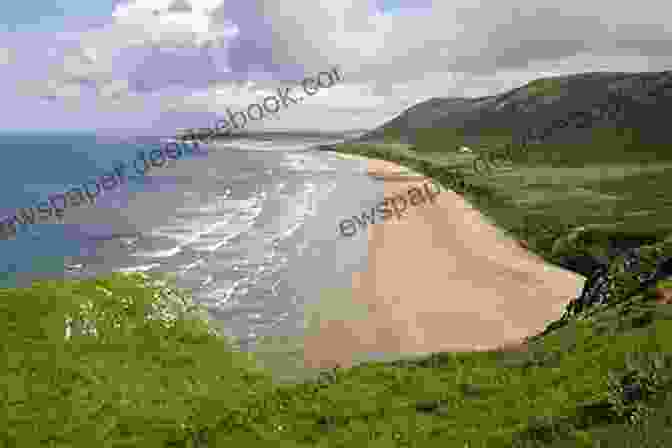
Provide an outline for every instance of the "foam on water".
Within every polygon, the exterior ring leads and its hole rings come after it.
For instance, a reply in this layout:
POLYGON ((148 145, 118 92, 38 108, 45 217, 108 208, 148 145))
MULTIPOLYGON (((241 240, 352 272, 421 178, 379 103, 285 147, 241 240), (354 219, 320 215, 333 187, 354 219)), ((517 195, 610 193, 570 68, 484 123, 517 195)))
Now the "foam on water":
POLYGON ((142 272, 146 272, 154 268, 162 266, 158 263, 152 263, 152 264, 132 266, 130 267, 126 267, 117 269, 117 272, 125 273, 142 272))
MULTIPOLYGON (((176 164, 175 172, 148 178, 139 190, 147 194, 128 194, 127 207, 125 194, 119 194, 121 202, 108 216, 122 215, 120 220, 73 226, 68 238, 78 244, 79 254, 67 260, 63 269, 71 277, 111 272, 175 272, 178 287, 191 290, 194 300, 204 306, 224 332, 237 337, 244 348, 253 348, 259 336, 295 333, 303 320, 303 307, 320 288, 334 277, 337 250, 319 252, 331 244, 332 227, 338 216, 331 217, 332 195, 343 178, 349 187, 351 176, 357 176, 354 162, 335 159, 325 152, 306 151, 306 141, 302 139, 261 141, 249 140, 213 144, 208 152, 209 159, 176 164), (83 246, 91 249, 83 253, 83 246)), ((346 209, 358 209, 359 194, 348 193, 346 209)), ((338 253, 351 250, 341 245, 338 253)))

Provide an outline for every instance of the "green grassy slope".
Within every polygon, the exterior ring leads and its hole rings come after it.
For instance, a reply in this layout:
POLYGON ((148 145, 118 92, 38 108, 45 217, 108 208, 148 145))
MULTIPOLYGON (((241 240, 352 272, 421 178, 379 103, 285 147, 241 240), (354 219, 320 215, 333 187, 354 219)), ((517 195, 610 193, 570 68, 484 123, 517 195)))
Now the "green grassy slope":
POLYGON ((669 398, 672 393, 672 308, 651 302, 650 295, 641 295, 582 319, 571 319, 553 332, 530 341, 528 353, 485 352, 456 354, 446 353, 385 363, 368 363, 349 369, 323 373, 319 379, 293 384, 278 384, 246 355, 230 350, 226 340, 212 331, 181 292, 153 285, 141 276, 118 276, 81 282, 57 281, 37 283, 27 290, 3 290, 0 311, 3 362, 0 366, 0 446, 7 447, 124 447, 226 447, 235 442, 251 447, 304 446, 345 447, 470 447, 593 446, 599 440, 609 447, 660 446, 671 443, 669 398), (623 385, 640 383, 643 399, 631 403, 621 397, 623 385), (65 337, 68 319, 82 322, 65 337))

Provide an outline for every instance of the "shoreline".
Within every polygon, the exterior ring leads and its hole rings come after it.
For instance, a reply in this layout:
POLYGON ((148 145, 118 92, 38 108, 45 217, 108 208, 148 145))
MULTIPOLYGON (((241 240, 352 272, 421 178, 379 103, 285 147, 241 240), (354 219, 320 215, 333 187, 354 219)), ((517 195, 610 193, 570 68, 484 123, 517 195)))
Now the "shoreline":
MULTIPOLYGON (((585 279, 578 274, 546 262, 526 249, 491 223, 462 196, 446 187, 431 207, 414 207, 403 220, 370 225, 368 230, 369 266, 365 272, 353 274, 352 299, 356 304, 368 306, 369 312, 367 319, 324 321, 317 333, 305 339, 306 367, 352 367, 355 359, 366 353, 384 353, 398 358, 445 351, 521 350, 523 341, 543 330, 548 323, 560 318, 568 302, 579 295, 585 279)), ((415 174, 400 176, 401 165, 384 160, 355 156, 368 162, 368 174, 383 178, 386 197, 398 195, 428 178, 415 174)))
MULTIPOLYGON (((394 290, 395 283, 440 284, 465 265, 431 265, 424 279, 417 265, 432 258, 418 259, 428 244, 438 245, 444 257, 472 247, 465 243, 476 241, 487 249, 476 256, 511 252, 510 247, 492 247, 493 234, 463 234, 483 221, 474 207, 456 207, 460 196, 449 190, 455 210, 432 235, 432 213, 420 214, 415 225, 426 224, 408 240, 394 238, 405 235, 402 226, 377 227, 368 242, 374 258, 368 271, 355 277, 365 294, 380 273, 401 262, 404 275, 388 276, 391 284, 379 284, 374 295, 354 297, 374 316, 362 325, 328 324, 322 337, 354 362, 353 343, 375 348, 362 335, 393 346, 387 353, 361 350, 355 368, 313 372, 306 376, 278 378, 251 354, 234 350, 226 338, 190 312, 192 300, 175 300, 178 292, 170 281, 157 290, 150 274, 118 275, 74 282, 61 280, 37 283, 27 290, 4 290, 7 305, 0 316, 22 325, 5 325, 10 352, 23 353, 34 349, 35 335, 48 331, 47 357, 60 360, 58 364, 33 357, 13 359, 6 373, 26 385, 33 407, 25 408, 26 395, 8 390, 13 400, 5 400, 4 409, 11 415, 25 413, 26 419, 10 421, 16 429, 10 443, 35 437, 34 425, 24 425, 22 421, 47 422, 40 439, 55 438, 74 443, 84 432, 122 417, 127 433, 109 432, 112 442, 127 443, 130 437, 150 445, 158 436, 176 447, 186 440, 251 443, 251 434, 264 437, 271 443, 338 445, 348 433, 354 446, 405 440, 432 445, 511 446, 538 440, 539 431, 548 431, 548 444, 560 441, 582 447, 589 441, 610 443, 604 431, 607 419, 610 441, 629 437, 631 416, 645 416, 646 432, 631 445, 644 447, 659 441, 667 426, 670 383, 648 385, 647 378, 667 377, 671 363, 669 312, 647 297, 618 294, 608 309, 596 309, 588 315, 555 322, 525 341, 476 345, 473 337, 481 323, 491 325, 515 305, 508 300, 484 302, 481 294, 460 294, 459 287, 438 292, 439 303, 452 308, 452 315, 436 310, 437 301, 421 290, 394 290), (634 401, 620 386, 631 374, 605 378, 607 372, 621 372, 624 364, 638 374, 634 384, 644 393, 634 401), (151 304, 157 312, 184 303, 188 314, 160 314, 148 321, 134 311, 151 304), (426 350, 421 345, 444 333, 464 339, 438 349, 426 350), (385 258, 386 244, 408 243, 398 260, 385 258), (72 424, 70 409, 86 409, 86 424, 72 424), (51 395, 55 377, 61 390, 78 390, 78 394, 60 394, 56 402, 51 395), (625 403, 627 412, 636 407, 652 414, 622 414, 619 409, 625 403), (416 343, 415 353, 400 353, 399 345, 416 343), (102 341, 88 324, 92 316, 102 331, 102 341), (374 437, 366 429, 367 424, 380 429, 374 437), (54 408, 63 410, 48 416, 41 410, 54 408), (647 365, 632 364, 641 353, 647 365), (549 434, 559 424, 567 433, 549 434), (477 309, 484 304, 498 309, 488 312, 477 309), (422 422, 407 429, 398 422, 422 422), (143 357, 127 347, 143 347, 143 357), (121 378, 133 378, 131 390, 121 378), (469 322, 469 306, 477 319, 469 322), (74 356, 59 356, 73 348, 74 356), (540 427, 539 415, 549 416, 540 427)), ((465 272, 476 272, 474 286, 492 286, 493 260, 476 260, 465 272)), ((495 275, 525 284, 525 263, 516 271, 494 266, 495 275)), ((522 303, 523 310, 514 310, 511 326, 532 307, 544 312, 549 297, 537 295, 543 303, 522 303)), ((658 288, 656 303, 670 303, 670 282, 658 288)), ((405 187, 419 179, 385 181, 386 191, 405 187)), ((339 316, 345 308, 342 295, 335 302, 339 316)), ((316 345, 313 352, 321 355, 331 347, 316 345)), ((656 247, 656 253, 669 253, 670 244, 656 247)), ((322 366, 340 364, 328 358, 322 366)))

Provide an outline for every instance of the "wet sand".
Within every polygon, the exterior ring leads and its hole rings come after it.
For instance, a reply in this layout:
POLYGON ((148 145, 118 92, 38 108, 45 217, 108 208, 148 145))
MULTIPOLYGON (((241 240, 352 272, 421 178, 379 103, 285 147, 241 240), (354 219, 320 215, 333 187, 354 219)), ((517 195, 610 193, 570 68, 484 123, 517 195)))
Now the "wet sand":
MULTIPOLYGON (((560 317, 569 300, 579 295, 586 278, 567 270, 547 263, 521 246, 518 241, 508 237, 453 191, 444 189, 433 202, 407 208, 405 217, 371 225, 368 229, 368 271, 353 274, 351 301, 369 308, 366 318, 322 320, 318 330, 306 336, 304 343, 305 366, 311 368, 349 367, 369 352, 401 357, 440 351, 469 351, 519 347, 524 338, 536 334, 545 328, 547 323, 560 317)), ((384 179, 385 196, 405 195, 411 187, 420 187, 429 180, 423 176, 404 175, 405 170, 388 161, 369 160, 369 175, 384 179)))

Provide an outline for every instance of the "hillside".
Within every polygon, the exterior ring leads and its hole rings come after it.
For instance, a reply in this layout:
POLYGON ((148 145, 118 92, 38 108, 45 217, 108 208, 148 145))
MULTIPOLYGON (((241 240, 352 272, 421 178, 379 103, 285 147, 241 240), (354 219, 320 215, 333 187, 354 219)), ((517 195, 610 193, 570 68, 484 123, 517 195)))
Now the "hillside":
POLYGON ((672 106, 672 71, 656 73, 590 73, 536 80, 500 95, 475 99, 437 98, 416 105, 384 125, 337 149, 396 161, 406 166, 420 164, 431 171, 434 178, 443 176, 450 188, 462 194, 499 225, 522 240, 531 250, 549 260, 586 275, 590 269, 578 267, 564 255, 567 237, 581 233, 590 234, 593 255, 614 254, 623 248, 658 240, 672 232, 669 192, 672 153, 665 121, 672 106), (487 173, 475 172, 474 160, 480 157, 489 158, 503 148, 516 156, 487 173), (472 147, 474 154, 461 154, 456 150, 463 145, 472 147))
POLYGON ((499 95, 477 98, 434 98, 411 107, 392 120, 360 138, 360 142, 375 141, 391 135, 406 143, 415 143, 419 130, 434 128, 460 129, 467 138, 478 141, 478 136, 495 128, 522 137, 530 128, 538 133, 556 121, 565 118, 573 112, 587 111, 592 114, 591 122, 587 127, 574 126, 558 129, 550 136, 542 137, 544 142, 555 143, 575 143, 588 142, 591 137, 590 127, 625 127, 642 130, 648 142, 661 142, 666 130, 666 112, 672 103, 672 71, 656 73, 588 73, 535 80, 521 87, 499 95), (601 104, 602 112, 597 109, 601 104))

